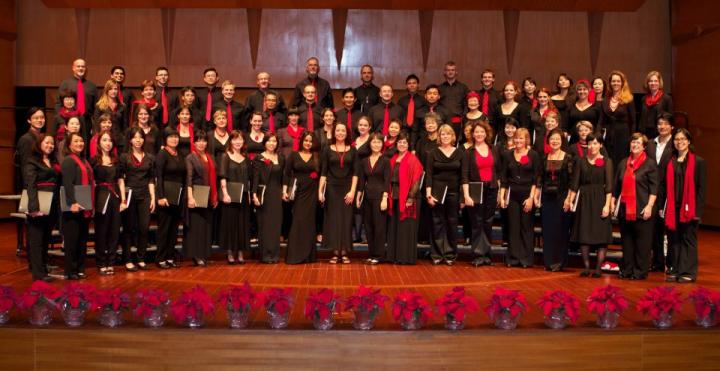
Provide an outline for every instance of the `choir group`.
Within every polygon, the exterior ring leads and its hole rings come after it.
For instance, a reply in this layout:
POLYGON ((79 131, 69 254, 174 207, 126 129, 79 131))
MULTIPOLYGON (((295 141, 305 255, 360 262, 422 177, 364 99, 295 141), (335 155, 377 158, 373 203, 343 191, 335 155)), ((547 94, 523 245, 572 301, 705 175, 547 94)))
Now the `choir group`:
POLYGON ((654 70, 646 75, 643 100, 636 105, 625 74, 613 70, 606 79, 578 80, 560 73, 552 90, 538 86, 531 77, 495 88, 495 75, 490 69, 482 72, 482 86, 474 91, 458 80, 457 65, 447 62, 442 84, 429 84, 421 94, 419 77, 410 74, 406 80, 407 94, 395 100, 390 84, 373 85, 373 67, 365 64, 360 71, 362 85, 342 90, 340 107, 335 107, 330 83, 320 77, 318 58, 309 58, 306 67, 307 77, 297 84, 291 103, 270 88, 270 74, 257 74, 257 88, 242 105, 235 100, 235 86, 209 67, 203 73, 204 87, 169 90, 169 69, 158 66, 154 80, 142 82, 139 97, 123 85, 125 70, 115 65, 101 91, 86 78, 86 63, 81 58, 72 63, 73 76, 60 84, 54 125, 45 130, 45 112, 35 107, 28 112, 29 131, 19 139, 16 153, 27 204, 27 242, 32 278, 48 280, 47 251, 53 227, 58 226, 63 237, 66 279, 84 278, 89 223, 93 222, 97 266, 101 275, 113 275, 118 244, 127 271, 151 268, 147 255, 150 220, 157 220, 157 251, 154 262, 162 269, 177 267, 175 245, 182 225, 182 255, 198 266, 206 266, 214 242, 227 252, 228 264, 242 264, 256 237, 263 263, 307 263, 316 261, 317 241, 333 252, 330 264, 347 264, 354 241, 366 240, 369 252, 366 263, 415 264, 418 242, 429 243, 431 263, 453 265, 458 257, 458 239, 471 245, 473 266, 491 265, 492 227, 499 209, 503 240, 507 245, 504 264, 526 268, 533 265, 535 212, 539 208, 545 270, 563 271, 571 245, 582 252, 584 267, 580 276, 599 277, 608 245, 613 241, 611 218, 619 218, 623 253, 620 278, 645 279, 650 271, 665 272, 668 282, 695 282, 697 275, 697 230, 704 203, 705 163, 693 150, 690 131, 673 128, 672 98, 664 92, 662 76, 654 70), (280 257, 280 241, 287 241, 287 255, 280 257), (597 251, 597 265, 590 267, 590 251, 597 251))

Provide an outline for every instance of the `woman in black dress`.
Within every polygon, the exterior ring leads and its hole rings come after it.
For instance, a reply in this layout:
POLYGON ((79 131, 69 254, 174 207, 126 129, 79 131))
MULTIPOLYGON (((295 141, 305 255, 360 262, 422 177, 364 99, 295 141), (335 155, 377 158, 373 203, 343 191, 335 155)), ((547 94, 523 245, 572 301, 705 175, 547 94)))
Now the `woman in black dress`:
POLYGON ((256 156, 265 150, 264 141, 265 137, 265 133, 262 129, 263 122, 262 121, 262 113, 258 112, 251 113, 250 126, 250 130, 247 135, 247 149, 248 157, 252 162, 256 156))
POLYGON ((244 135, 240 130, 233 130, 229 135, 229 144, 226 151, 220 156, 218 174, 220 181, 221 194, 222 198, 221 213, 222 214, 219 227, 219 244, 221 248, 226 250, 228 255, 227 260, 229 264, 244 264, 243 251, 250 251, 250 215, 252 208, 250 197, 251 178, 253 170, 251 162, 247 157, 244 135), (230 196, 228 184, 241 184, 242 194, 230 196))
MULTIPOLYGON (((351 145, 356 149, 358 160, 359 162, 370 156, 371 152, 370 144, 371 132, 370 119, 366 116, 360 116, 355 123, 355 135, 351 145)), ((363 226, 362 209, 360 208, 354 208, 354 212, 352 236, 354 242, 360 242, 367 241, 367 237, 363 226)))
POLYGON ((59 208, 58 193, 60 178, 60 168, 54 157, 54 137, 48 134, 41 134, 32 147, 30 156, 26 160, 22 172, 28 197, 26 238, 28 249, 28 257, 33 280, 40 280, 51 281, 47 268, 48 258, 47 254, 53 228, 58 218, 59 208), (38 192, 51 192, 53 196, 49 214, 44 214, 41 210, 38 192))
POLYGON ((520 127, 513 138, 516 147, 511 151, 505 151, 502 156, 503 168, 501 172, 500 207, 507 210, 508 248, 506 258, 507 267, 520 266, 527 268, 533 266, 534 254, 533 236, 534 232, 534 199, 540 183, 542 164, 540 156, 530 148, 529 130, 520 127))
POLYGON ((467 127, 482 119, 483 117, 487 118, 486 117, 481 110, 481 99, 479 94, 475 91, 471 91, 465 98, 467 106, 467 111, 463 118, 462 122, 463 128, 467 127))
POLYGON ((600 155, 603 141, 601 137, 591 134, 587 136, 588 152, 585 157, 576 160, 569 192, 563 207, 565 211, 571 211, 575 212, 570 241, 580 245, 585 269, 580 274, 581 278, 590 276, 590 248, 597 248, 597 262, 595 271, 592 273, 592 277, 597 278, 601 277, 601 267, 605 258, 608 244, 612 243, 611 206, 611 201, 613 182, 613 166, 612 159, 600 155))
POLYGON ((178 134, 179 140, 177 147, 177 151, 180 157, 184 159, 192 152, 194 145, 195 128, 190 109, 187 106, 178 110, 176 116, 177 124, 175 128, 178 134))
POLYGON ((471 225, 471 245, 473 256, 472 264, 476 267, 484 265, 492 265, 491 254, 492 226, 496 210, 499 181, 499 174, 501 170, 501 153, 498 147, 491 146, 493 132, 489 124, 485 121, 480 121, 472 125, 473 140, 474 145, 465 152, 465 158, 462 175, 462 185, 465 208, 469 210, 471 225), (477 187, 481 188, 478 196, 477 187))
POLYGON ((672 268, 667 274, 666 281, 671 282, 690 283, 697 279, 698 260, 697 251, 697 228, 704 209, 705 182, 706 168, 705 161, 691 150, 692 136, 687 129, 679 128, 674 136, 675 154, 668 165, 663 185, 667 196, 665 211, 665 222, 668 232, 668 255, 674 260, 671 264, 672 268))
POLYGON ((633 96, 625 76, 621 71, 612 71, 609 76, 609 85, 607 91, 607 99, 601 103, 601 113, 599 123, 599 128, 604 137, 609 155, 615 165, 627 156, 627 148, 629 148, 630 129, 635 127, 635 106, 633 100, 633 96))
POLYGON ((388 158, 382 155, 383 141, 382 134, 375 133, 370 136, 369 143, 371 154, 360 161, 357 201, 357 208, 362 210, 368 245, 369 256, 365 263, 373 265, 385 260, 386 254, 385 244, 386 239, 388 196, 388 190, 390 178, 390 168, 388 158))
POLYGON ((65 190, 65 200, 59 200, 71 206, 69 210, 62 213, 62 226, 63 244, 65 255, 65 273, 66 279, 75 280, 86 277, 85 272, 85 261, 87 250, 87 241, 89 226, 89 219, 93 210, 86 210, 76 201, 74 185, 93 186, 93 175, 92 166, 84 159, 85 143, 80 133, 68 132, 65 138, 64 158, 61 165, 62 183, 65 190))
MULTIPOLYGON (((163 110, 162 104, 155 99, 155 82, 152 80, 144 80, 140 86, 141 92, 140 99, 134 100, 127 106, 130 106, 130 117, 134 117, 135 113, 134 113, 139 105, 144 105, 148 108, 151 117, 150 121, 160 128, 162 124, 163 110)), ((126 102, 130 102, 131 97, 128 97, 126 102)))
POLYGON ((127 200, 127 209, 124 213, 122 222, 123 226, 122 240, 123 256, 128 271, 135 271, 139 268, 145 270, 150 269, 145 260, 148 244, 150 215, 155 209, 155 171, 154 156, 145 153, 143 149, 144 141, 144 132, 138 126, 129 130, 130 143, 130 149, 120 157, 119 164, 120 175, 124 178, 125 186, 130 196, 127 200), (135 240, 137 266, 132 262, 130 247, 135 240))
MULTIPOLYGON (((220 187, 220 159, 226 152, 230 137, 228 129, 228 121, 227 110, 224 108, 219 108, 213 111, 212 117, 213 123, 208 125, 214 128, 208 130, 209 134, 208 143, 208 151, 213 158, 217 167, 217 174, 218 178, 216 184, 220 187)), ((219 244, 220 232, 220 226, 222 214, 222 207, 218 207, 213 210, 213 244, 219 244)), ((219 201, 222 201, 222 197, 219 197, 219 201)))
POLYGON ((543 130, 543 120, 546 114, 550 112, 558 112, 550 98, 550 91, 545 87, 539 89, 536 95, 537 97, 537 106, 530 111, 530 125, 529 130, 531 130, 532 143, 535 144, 540 138, 539 132, 543 130))
MULTIPOLYGON (((423 121, 425 129, 423 132, 426 134, 415 142, 415 149, 414 153, 416 157, 420 162, 424 169, 427 165, 427 158, 429 153, 438 147, 438 129, 441 123, 441 119, 438 113, 430 112, 424 116, 423 121)), ((419 219, 418 223, 423 226, 432 226, 432 213, 425 197, 420 197, 418 206, 419 208, 419 219)), ((431 239, 431 228, 420 228, 418 238, 421 244, 429 244, 431 239)), ((425 181, 421 179, 422 183, 425 181)))
POLYGON ((567 258, 571 219, 571 214, 563 209, 567 196, 574 163, 571 155, 562 149, 565 139, 565 134, 561 129, 557 128, 550 131, 548 138, 549 151, 544 158, 542 172, 541 189, 536 194, 535 205, 540 208, 542 228, 544 267, 548 271, 557 272, 562 271, 567 258))
MULTIPOLYGON (((179 112, 186 108, 190 114, 190 119, 195 125, 197 130, 204 129, 203 120, 204 119, 203 115, 205 107, 199 108, 196 103, 196 95, 193 87, 187 86, 181 89, 178 94, 179 100, 179 107, 175 109, 175 111, 170 114, 170 120, 169 125, 176 126, 179 122, 179 112)), ((181 137, 183 136, 181 132, 181 137)))
POLYGON ((324 108, 321 113, 322 123, 323 121, 323 126, 315 129, 315 134, 320 146, 321 151, 325 149, 333 140, 333 131, 334 125, 336 121, 336 115, 331 108, 324 108))
POLYGON ((258 232, 259 242, 262 253, 262 263, 279 263, 281 227, 282 223, 282 193, 283 175, 285 164, 285 159, 277 153, 278 144, 277 135, 270 133, 266 133, 263 142, 265 150, 256 156, 254 162, 253 189, 253 201, 256 207, 258 224, 258 232))
POLYGON ((570 105, 568 112, 568 125, 565 129, 571 134, 570 144, 577 142, 578 136, 576 130, 577 123, 581 121, 588 121, 595 127, 597 126, 600 114, 598 107, 589 101, 590 83, 586 80, 579 80, 576 86, 577 100, 574 104, 570 105))
POLYGON ((300 150, 291 152, 287 158, 285 168, 285 183, 283 187, 283 201, 293 201, 292 208, 292 224, 290 228, 288 240, 286 262, 288 264, 310 263, 316 261, 316 218, 318 186, 320 167, 320 161, 318 152, 319 144, 313 133, 309 132, 304 132, 301 137, 300 150))
POLYGON ((655 204, 657 197, 659 178, 658 170, 656 161, 648 157, 645 150, 649 139, 640 133, 636 133, 631 136, 630 147, 630 156, 622 160, 617 167, 612 204, 619 208, 618 216, 620 224, 623 252, 623 261, 620 278, 629 278, 639 280, 646 279, 650 266, 651 250, 656 209, 655 204))
POLYGON ((656 126, 656 122, 660 113, 673 113, 673 101, 670 95, 664 93, 663 87, 664 85, 662 75, 657 71, 650 71, 647 75, 645 80, 644 89, 646 93, 642 100, 640 116, 637 130, 645 134, 650 139, 657 137, 658 133, 656 126))
POLYGON ((531 77, 527 77, 522 80, 520 98, 519 100, 521 104, 525 106, 525 111, 529 112, 537 107, 538 102, 536 96, 537 84, 535 80, 531 77))
POLYGON ((158 216, 157 245, 156 261, 162 270, 179 266, 175 263, 175 249, 179 227, 183 220, 183 213, 186 203, 186 190, 185 186, 186 176, 186 169, 185 160, 178 151, 179 135, 175 129, 168 127, 165 131, 166 135, 164 148, 158 152, 155 160, 156 168, 157 212, 158 216), (175 189, 179 189, 179 194, 175 194, 175 189), (173 193, 169 195, 171 188, 173 193))
POLYGON ((390 178, 388 210, 387 261, 399 264, 415 264, 417 259, 418 211, 417 206, 420 194, 420 182, 423 175, 423 167, 419 160, 409 150, 409 136, 405 133, 401 133, 397 141, 398 152, 390 159, 390 178))
POLYGON ((114 275, 113 265, 115 260, 120 231, 121 214, 126 208, 124 179, 121 177, 117 155, 114 150, 114 142, 112 132, 108 131, 101 131, 98 136, 97 142, 98 154, 92 158, 93 171, 96 184, 95 193, 95 214, 94 218, 96 263, 101 275, 114 275))
MULTIPOLYGON (((155 156, 159 150, 162 144, 162 140, 160 131, 152 120, 152 116, 148 107, 144 104, 140 104, 135 107, 134 115, 132 118, 130 127, 139 127, 145 133, 145 139, 143 149, 146 153, 155 156)), ((127 137, 131 132, 128 130, 125 137, 127 142, 129 142, 131 138, 127 137)))
POLYGON ((444 261, 447 265, 452 265, 457 257, 457 239, 458 217, 460 200, 459 195, 463 164, 464 160, 463 151, 455 146, 455 132, 449 125, 445 124, 439 128, 439 147, 428 154, 427 159, 425 190, 425 195, 432 214, 432 230, 431 259, 436 266, 444 261))
POLYGON ((559 113, 561 118, 560 125, 561 128, 566 131, 568 130, 568 116, 569 108, 575 103, 576 99, 574 84, 574 81, 565 73, 560 73, 556 81, 556 89, 555 94, 551 96, 551 100, 559 113))
MULTIPOLYGON (((114 136, 117 138, 121 136, 127 128, 127 112, 126 105, 118 99, 118 84, 112 80, 107 80, 104 87, 103 91, 97 101, 92 120, 93 122, 97 122, 101 114, 110 114, 113 124, 114 136)), ((90 137, 89 131, 83 131, 83 135, 86 139, 90 137)), ((124 143, 117 146, 120 151, 124 150, 124 143)), ((89 125, 86 125, 82 130, 89 130, 89 125)))
POLYGON ((210 254, 212 242, 212 212, 218 205, 216 165, 212 156, 207 149, 208 145, 207 134, 204 130, 200 130, 195 133, 194 140, 194 151, 185 158, 187 194, 187 206, 189 210, 186 237, 183 241, 183 247, 186 257, 192 258, 195 266, 206 267, 210 254), (204 186, 209 187, 207 207, 198 207, 199 202, 193 189, 197 186, 204 186))
MULTIPOLYGON (((514 118, 518 123, 520 128, 529 128, 529 115, 524 106, 517 102, 517 96, 519 91, 517 85, 514 81, 507 81, 504 86, 502 94, 503 98, 494 111, 494 117, 492 121, 495 126, 505 122, 507 118, 514 118)), ((493 130, 499 130, 496 126, 493 130)))

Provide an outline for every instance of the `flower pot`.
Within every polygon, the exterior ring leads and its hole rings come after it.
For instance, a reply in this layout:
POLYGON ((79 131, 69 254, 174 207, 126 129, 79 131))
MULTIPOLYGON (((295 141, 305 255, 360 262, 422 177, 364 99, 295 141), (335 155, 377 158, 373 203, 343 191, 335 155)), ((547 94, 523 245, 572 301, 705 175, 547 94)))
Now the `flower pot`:
POLYGON ((422 328, 423 324, 421 320, 415 316, 414 316, 409 319, 404 318, 403 316, 400 320, 400 324, 403 329, 406 330, 412 331, 413 330, 418 330, 422 328))
POLYGON ((658 317, 658 318, 653 319, 652 322, 655 327, 659 329, 667 329, 673 326, 672 314, 668 312, 661 312, 658 317))
POLYGON ((445 324, 445 328, 452 331, 456 331, 461 330, 463 329, 465 325, 465 321, 458 321, 453 318, 455 317, 447 316, 446 319, 445 324))
POLYGON ((105 327, 114 328, 119 326, 123 324, 122 311, 117 311, 110 309, 103 309, 100 315, 99 319, 99 323, 105 327))
POLYGON ((354 310, 355 316, 353 323, 353 328, 360 330, 371 330, 374 326, 375 317, 371 312, 359 310, 354 310))
POLYGON ((164 325, 166 315, 163 309, 156 308, 152 310, 152 312, 148 315, 144 316, 143 320, 146 327, 154 328, 158 328, 164 325))
POLYGON ((710 314, 704 317, 696 316, 696 320, 695 321, 697 325, 701 327, 708 328, 716 326, 717 322, 717 317, 715 312, 711 312, 710 314))
POLYGON ((36 326, 45 326, 49 325, 52 321, 52 314, 54 309, 51 305, 44 303, 37 303, 32 306, 30 315, 29 320, 30 324, 36 326))
POLYGON ((0 314, 0 325, 5 325, 9 320, 10 319, 9 310, 1 313, 0 314))
POLYGON ((202 327, 204 324, 204 315, 202 311, 198 310, 193 317, 193 315, 188 315, 185 320, 185 326, 194 329, 202 327))
POLYGON ((228 310, 227 312, 229 328, 236 329, 247 328, 249 320, 249 316, 250 310, 242 311, 228 310))
POLYGON ((519 315, 513 317, 510 313, 504 312, 497 315, 494 320, 494 324, 497 328, 505 330, 511 330, 516 328, 520 317, 519 315))
POLYGON ((612 329, 617 327, 619 318, 619 313, 615 312, 606 311, 602 314, 597 314, 597 323, 599 327, 606 329, 612 329))
POLYGON ((81 327, 84 323, 85 315, 87 311, 86 309, 75 308, 71 308, 69 305, 65 305, 61 311, 65 324, 69 327, 81 327))
POLYGON ((333 316, 329 315, 326 319, 321 319, 317 317, 313 319, 313 325, 315 329, 323 331, 329 330, 333 328, 334 324, 333 316))
POLYGON ((272 311, 267 311, 268 315, 268 325, 273 329, 283 329, 287 327, 289 323, 289 311, 282 314, 272 311))
POLYGON ((552 329, 562 329, 568 326, 569 317, 561 310, 556 309, 551 311, 551 313, 547 316, 545 318, 544 322, 546 326, 552 329))

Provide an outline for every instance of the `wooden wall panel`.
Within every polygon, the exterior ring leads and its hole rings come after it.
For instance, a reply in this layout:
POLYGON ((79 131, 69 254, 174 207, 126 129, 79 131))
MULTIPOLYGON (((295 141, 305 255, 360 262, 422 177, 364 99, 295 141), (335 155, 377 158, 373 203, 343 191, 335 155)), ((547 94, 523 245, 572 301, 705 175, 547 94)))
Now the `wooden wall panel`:
MULTIPOLYGON (((16 83, 15 74, 15 48, 17 36, 16 0, 0 0, 0 12, 3 16, 0 34, 0 123, 0 170, 5 175, 0 178, 0 194, 13 194, 14 187, 15 169, 13 164, 15 129, 15 110, 11 108, 15 105, 15 87, 16 83)), ((4 216, 15 210, 16 206, 14 202, 2 201, 0 205, 0 215, 4 216)), ((2 346, 7 345, 4 341, 2 346)))

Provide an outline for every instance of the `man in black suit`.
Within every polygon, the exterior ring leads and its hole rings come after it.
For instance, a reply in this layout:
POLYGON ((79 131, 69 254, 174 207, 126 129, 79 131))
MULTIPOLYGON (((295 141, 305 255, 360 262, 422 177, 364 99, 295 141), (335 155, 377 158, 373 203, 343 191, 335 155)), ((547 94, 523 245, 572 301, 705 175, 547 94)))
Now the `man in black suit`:
POLYGON ((311 132, 318 128, 322 128, 323 124, 321 114, 323 108, 317 103, 316 87, 308 83, 303 90, 303 102, 297 106, 298 112, 300 116, 299 124, 307 130, 311 132))
POLYGON ((155 83, 155 99, 162 107, 162 116, 161 121, 162 127, 166 126, 170 120, 171 113, 175 111, 179 105, 179 101, 178 96, 170 91, 169 85, 169 71, 167 67, 161 66, 156 68, 155 83))
POLYGON ((196 106, 202 114, 202 127, 211 127, 212 125, 213 106, 223 100, 221 89, 216 86, 219 79, 219 75, 217 71, 214 67, 208 67, 203 72, 203 81, 205 86, 196 90, 196 106))
MULTIPOLYGON (((656 127, 659 134, 657 137, 649 141, 646 150, 648 157, 656 162, 658 166, 659 178, 661 182, 665 179, 667 167, 673 155, 673 148, 672 135, 673 131, 672 120, 672 115, 669 113, 661 113, 656 120, 656 127)), ((669 263, 673 261, 669 249, 667 259, 665 257, 664 248, 665 234, 664 217, 662 217, 665 207, 665 203, 666 197, 664 189, 659 189, 657 202, 661 217, 656 218, 652 244, 652 262, 651 271, 656 272, 664 272, 667 264, 669 270, 673 269, 669 263)))
POLYGON ((457 138, 461 138, 461 118, 466 108, 466 99, 469 89, 465 84, 457 80, 457 67, 454 61, 448 61, 445 65, 444 70, 444 74, 445 81, 439 85, 441 99, 440 103, 449 111, 452 116, 447 123, 451 125, 455 132, 457 138))
MULTIPOLYGON (((249 123, 249 115, 255 112, 264 112, 266 108, 264 101, 267 94, 271 88, 271 75, 266 72, 259 72, 256 77, 256 83, 257 89, 248 96, 245 103, 248 116, 247 119, 249 123)), ((277 94, 277 104, 276 111, 284 114, 287 110, 283 97, 277 94)))
MULTIPOLYGON (((216 102, 213 108, 213 112, 222 109, 226 111, 227 117, 227 129, 229 132, 233 130, 240 130, 247 131, 248 127, 248 122, 243 120, 246 117, 243 105, 234 100, 235 94, 235 85, 229 80, 224 80, 221 85, 222 100, 216 102)), ((209 128, 213 126, 208 126, 209 128)))
MULTIPOLYGON (((481 78, 482 86, 477 91, 480 96, 480 109, 486 116, 492 120, 495 108, 500 100, 501 97, 499 92, 494 88, 495 74, 493 70, 487 69, 482 72, 481 78)), ((492 121, 490 121, 491 126, 495 127, 492 121)), ((496 124, 500 126, 500 123, 496 124)))
MULTIPOLYGON (((404 110, 392 101, 393 95, 393 89, 391 85, 387 84, 383 84, 380 88, 380 96, 381 102, 370 109, 369 118, 370 116, 372 127, 372 131, 381 133, 384 135, 388 135, 387 131, 390 121, 395 120, 403 121, 404 117, 404 110)), ((404 126, 403 129, 407 129, 404 126)))
POLYGON ((354 109, 360 111, 364 114, 368 114, 371 108, 380 102, 380 88, 373 84, 374 72, 373 67, 368 64, 361 66, 361 76, 362 84, 355 88, 355 104, 354 109))
POLYGON ((293 99, 293 106, 299 107, 305 101, 304 97, 305 87, 308 85, 312 85, 315 89, 316 94, 314 100, 316 104, 322 108, 334 108, 332 93, 329 82, 326 80, 319 77, 320 68, 318 57, 312 57, 307 60, 306 69, 307 77, 296 84, 293 99))
MULTIPOLYGON (((87 68, 85 59, 76 59, 72 65, 73 76, 61 82, 58 89, 58 96, 56 100, 55 112, 59 112, 62 105, 62 100, 60 93, 66 91, 74 92, 76 96, 76 107, 84 122, 91 122, 98 97, 98 93, 96 85, 92 82, 86 79, 87 68), (84 94, 78 94, 79 91, 84 94)), ((89 130, 82 135, 89 138, 89 130)), ((85 130, 89 129, 86 126, 85 130)))

